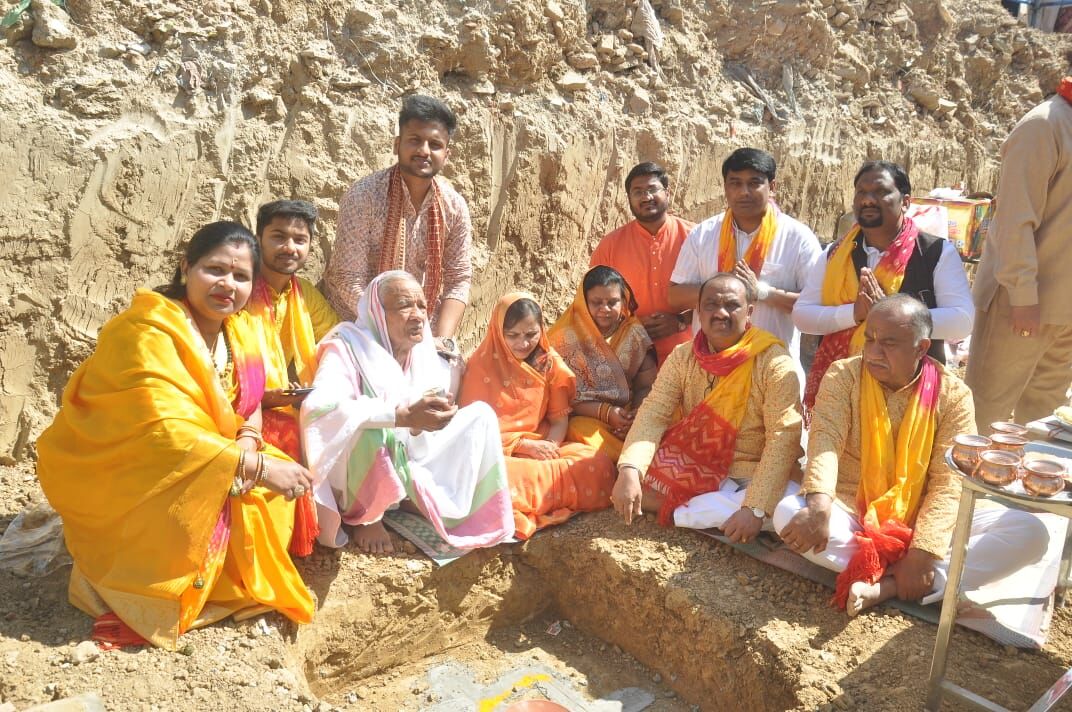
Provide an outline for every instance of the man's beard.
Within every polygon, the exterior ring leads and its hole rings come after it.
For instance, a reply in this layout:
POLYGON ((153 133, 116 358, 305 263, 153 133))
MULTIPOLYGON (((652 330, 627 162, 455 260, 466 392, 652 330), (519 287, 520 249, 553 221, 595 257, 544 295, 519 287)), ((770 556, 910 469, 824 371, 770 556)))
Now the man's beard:
POLYGON ((857 222, 861 227, 868 228, 874 228, 882 226, 884 222, 884 218, 881 212, 874 217, 866 218, 857 215, 857 222))
POLYGON ((659 207, 655 213, 643 216, 630 206, 630 210, 636 219, 648 222, 653 222, 662 218, 668 212, 668 206, 659 207))

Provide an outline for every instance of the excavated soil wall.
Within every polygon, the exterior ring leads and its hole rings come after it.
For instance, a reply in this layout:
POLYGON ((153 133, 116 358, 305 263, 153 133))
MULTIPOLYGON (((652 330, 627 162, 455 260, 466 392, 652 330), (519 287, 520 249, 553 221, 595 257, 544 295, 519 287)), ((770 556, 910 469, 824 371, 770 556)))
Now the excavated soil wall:
POLYGON ((250 222, 259 202, 280 197, 305 197, 319 205, 323 219, 308 273, 315 279, 332 247, 339 197, 358 177, 390 164, 395 111, 403 93, 422 91, 444 97, 459 113, 460 125, 446 173, 469 202, 475 231, 475 285, 462 330, 464 344, 476 343, 495 298, 506 289, 528 288, 541 297, 551 317, 567 303, 595 240, 628 218, 621 179, 637 160, 660 160, 671 170, 674 210, 697 221, 721 209, 720 161, 744 143, 770 149, 780 161, 777 200, 827 239, 848 201, 850 178, 861 159, 878 156, 905 162, 919 188, 959 182, 977 190, 994 188, 997 149, 1010 125, 1066 72, 1068 41, 1019 27, 999 6, 956 0, 652 0, 663 40, 656 50, 661 74, 648 66, 650 45, 637 32, 632 4, 616 0, 346 1, 66 0, 67 13, 46 0, 36 0, 5 33, 0 61, 0 254, 7 268, 0 275, 0 463, 32 458, 32 441, 48 423, 71 371, 89 354, 102 322, 128 303, 134 288, 166 282, 181 244, 202 223, 223 217, 250 222))

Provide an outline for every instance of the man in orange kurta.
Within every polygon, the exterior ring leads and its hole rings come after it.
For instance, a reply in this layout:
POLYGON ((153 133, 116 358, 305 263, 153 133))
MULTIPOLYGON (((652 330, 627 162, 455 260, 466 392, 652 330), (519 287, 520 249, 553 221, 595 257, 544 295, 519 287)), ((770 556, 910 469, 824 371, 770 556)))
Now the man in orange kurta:
POLYGON ((628 174, 625 183, 630 209, 636 219, 604 236, 591 257, 590 266, 607 265, 621 273, 633 291, 638 305, 636 316, 640 319, 653 342, 660 366, 674 347, 690 340, 691 311, 679 312, 671 307, 668 298, 669 284, 681 247, 695 224, 668 214, 669 194, 667 173, 660 165, 650 162, 637 164, 628 174))

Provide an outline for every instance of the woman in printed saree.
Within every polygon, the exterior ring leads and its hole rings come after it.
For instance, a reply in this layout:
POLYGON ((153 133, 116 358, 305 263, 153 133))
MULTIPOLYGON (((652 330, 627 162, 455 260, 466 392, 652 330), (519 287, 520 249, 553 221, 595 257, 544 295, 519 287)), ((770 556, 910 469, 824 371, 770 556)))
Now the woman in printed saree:
POLYGON ((622 276, 613 268, 601 265, 593 268, 585 276, 572 304, 548 332, 548 340, 577 377, 577 388, 566 438, 571 441, 592 445, 616 461, 639 405, 650 390, 658 369, 652 343, 639 319, 632 315, 637 307, 632 291, 622 276))
POLYGON ((320 343, 314 389, 301 405, 305 452, 314 475, 321 544, 342 547, 349 538, 341 525, 353 525, 355 542, 367 553, 385 553, 394 549, 381 520, 387 510, 399 504, 416 507, 446 543, 461 550, 491 546, 510 538, 514 532, 506 474, 494 412, 482 403, 459 409, 453 402, 451 365, 438 354, 431 334, 424 291, 409 273, 391 270, 374 278, 359 300, 357 320, 340 324, 320 343))
POLYGON ((469 360, 458 400, 463 405, 482 401, 491 405, 498 416, 518 538, 526 539, 540 528, 563 522, 575 513, 607 508, 614 479, 613 461, 594 446, 566 441, 571 401, 576 391, 576 377, 550 345, 542 324, 542 312, 536 301, 527 293, 517 292, 502 297, 494 310, 485 338, 469 360))
POLYGON ((66 542, 74 561, 69 592, 71 603, 97 618, 93 637, 108 647, 145 642, 174 650, 178 635, 229 616, 246 617, 274 609, 299 624, 311 621, 315 603, 286 552, 294 523, 294 500, 312 485, 310 473, 275 449, 263 448, 258 426, 264 383, 262 335, 242 308, 248 299, 257 262, 257 246, 251 234, 237 223, 219 222, 204 226, 193 236, 171 283, 157 291, 138 290, 129 308, 102 327, 94 353, 74 372, 64 392, 60 412, 38 442, 38 476, 46 496, 63 519, 66 542))

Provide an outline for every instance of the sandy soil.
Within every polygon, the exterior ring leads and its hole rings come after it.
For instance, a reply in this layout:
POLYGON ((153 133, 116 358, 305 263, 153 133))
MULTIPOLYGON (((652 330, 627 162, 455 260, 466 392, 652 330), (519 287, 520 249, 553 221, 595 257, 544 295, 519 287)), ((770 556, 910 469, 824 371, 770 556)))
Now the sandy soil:
MULTIPOLYGON (((448 660, 472 669, 482 683, 534 660, 551 667, 592 699, 620 687, 641 686, 657 695, 657 709, 921 709, 936 627, 884 606, 851 622, 827 606, 829 590, 769 567, 692 532, 662 529, 648 520, 627 529, 610 511, 581 517, 524 543, 475 552, 442 569, 417 553, 374 558, 349 549, 335 552, 319 549, 300 566, 320 602, 316 622, 299 630, 276 615, 241 624, 225 623, 189 633, 180 653, 149 649, 102 653, 94 659, 74 665, 75 646, 89 637, 91 620, 66 602, 66 570, 35 580, 0 575, 0 700, 19 708, 89 691, 98 692, 109 710, 198 709, 363 710, 426 709, 438 702, 426 672, 448 660), (567 622, 557 637, 545 633, 552 621, 567 622)), ((956 630, 949 678, 1012 709, 1024 708, 1072 663, 1072 613, 1058 610, 1047 646, 1039 652, 1008 649, 972 631, 956 630)), ((27 471, 7 467, 0 471, 0 526, 12 518, 35 485, 23 481, 27 471)))

